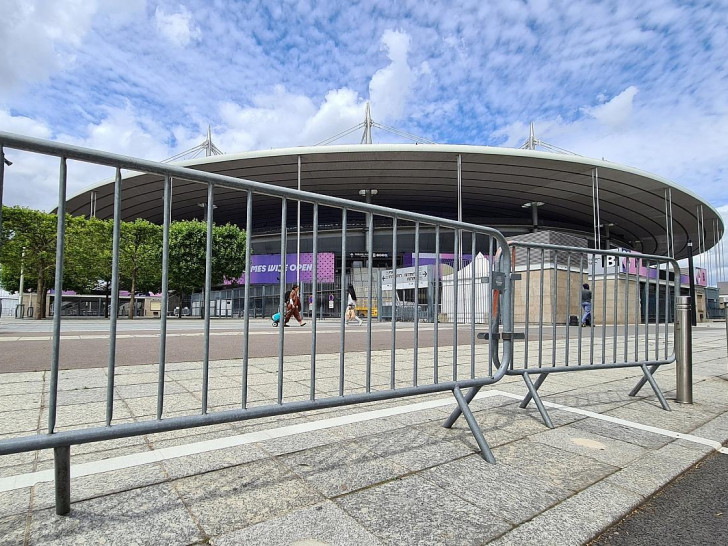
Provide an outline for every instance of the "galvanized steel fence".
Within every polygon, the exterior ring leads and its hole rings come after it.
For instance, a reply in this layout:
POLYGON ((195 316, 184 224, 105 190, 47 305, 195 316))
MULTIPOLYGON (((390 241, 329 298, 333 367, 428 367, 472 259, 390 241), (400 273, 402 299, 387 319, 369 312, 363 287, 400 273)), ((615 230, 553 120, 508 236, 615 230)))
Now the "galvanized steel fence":
MULTIPOLYGON (((6 147, 59 158, 59 170, 55 294, 62 294, 68 169, 69 160, 111 167, 115 170, 114 186, 112 276, 105 414, 94 427, 59 420, 59 387, 62 297, 54 298, 53 327, 47 433, 0 440, 0 455, 53 448, 55 459, 56 511, 61 515, 70 511, 70 446, 85 443, 409 396, 452 391, 459 407, 446 426, 463 413, 486 461, 495 460, 467 404, 482 386, 498 382, 511 367, 513 320, 511 257, 504 236, 494 229, 300 191, 0 132, 0 156, 6 147), (419 290, 414 290, 413 320, 403 333, 394 312, 386 335, 390 340, 373 343, 372 312, 367 317, 363 352, 351 353, 343 306, 338 326, 339 350, 334 373, 322 378, 318 370, 326 362, 331 363, 331 355, 317 354, 317 313, 311 315, 307 371, 299 365, 292 371, 285 349, 288 342, 283 320, 277 330, 277 356, 267 369, 276 374, 275 391, 259 397, 252 385, 250 347, 251 285, 245 284, 243 308, 243 341, 240 350, 240 396, 234 407, 216 405, 210 401, 210 313, 205 313, 203 358, 199 365, 199 392, 201 404, 196 413, 169 416, 165 408, 167 312, 160 313, 160 337, 156 407, 151 415, 144 415, 133 422, 118 422, 115 418, 115 390, 119 288, 120 225, 124 206, 122 169, 159 175, 164 185, 163 213, 162 296, 161 310, 168 310, 169 238, 173 178, 207 186, 207 218, 205 302, 209 302, 212 285, 212 234, 216 187, 244 193, 247 241, 255 237, 254 222, 256 198, 263 195, 280 201, 280 271, 287 271, 288 207, 299 202, 311 210, 313 256, 318 256, 319 211, 324 208, 338 210, 342 257, 347 253, 348 217, 353 213, 365 216, 368 258, 368 309, 373 309, 374 277, 372 262, 374 226, 388 225, 392 232, 392 262, 393 292, 397 292, 397 255, 405 251, 415 254, 414 277, 419 278, 420 232, 434 233, 436 261, 432 270, 441 275, 440 251, 452 252, 461 264, 463 249, 488 257, 474 274, 462 279, 455 275, 447 284, 452 314, 447 324, 421 325, 419 290), (462 306, 476 310, 476 297, 486 285, 487 301, 498 307, 498 313, 489 316, 486 326, 493 341, 485 346, 476 344, 478 312, 462 313, 462 306), (398 231, 404 227, 415 232, 412 248, 398 248, 398 231), (305 392, 288 392, 294 370, 298 378, 307 375, 305 392), (426 329, 427 347, 420 343, 421 330, 426 329)), ((280 275, 278 310, 283 315, 286 311, 283 295, 287 287, 285 275, 280 275)), ((346 302, 346 268, 342 266, 339 299, 346 302)), ((317 263, 314 259, 311 294, 318 298, 317 263)), ((240 270, 251 271, 250 246, 240 270)), ((0 205, 5 171, 0 160, 0 205)), ((435 301, 439 301, 439 283, 435 283, 435 301)))
POLYGON ((640 367, 644 376, 630 394, 634 396, 648 381, 664 409, 669 407, 653 376, 658 367, 675 361, 674 317, 676 297, 680 295, 680 267, 674 259, 630 252, 549 245, 536 243, 512 242, 511 246, 515 273, 518 279, 512 292, 517 341, 508 375, 522 375, 528 392, 520 406, 524 409, 533 398, 546 425, 554 427, 537 391, 551 373, 632 367, 640 367), (591 309, 586 317, 586 299, 591 309), (530 377, 534 375, 538 376, 534 383, 530 377))

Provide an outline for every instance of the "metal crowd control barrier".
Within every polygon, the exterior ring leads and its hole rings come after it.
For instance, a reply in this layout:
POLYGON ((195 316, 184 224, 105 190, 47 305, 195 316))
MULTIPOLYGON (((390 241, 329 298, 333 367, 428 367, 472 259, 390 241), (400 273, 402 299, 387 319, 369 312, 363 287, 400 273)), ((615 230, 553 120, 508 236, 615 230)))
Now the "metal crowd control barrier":
MULTIPOLYGON (((111 305, 105 416, 99 415, 98 426, 85 427, 76 422, 65 422, 59 412, 59 351, 61 343, 61 297, 55 298, 54 305, 47 434, 0 439, 0 455, 54 448, 57 514, 70 512, 70 446, 79 444, 383 400, 448 391, 452 392, 481 450, 482 458, 494 463, 493 456, 468 406, 477 390, 502 378, 511 365, 512 345, 508 334, 512 332, 511 264, 506 239, 495 229, 427 216, 148 161, 4 133, 0 132, 0 156, 6 147, 60 158, 55 294, 62 294, 68 161, 73 160, 115 168, 111 305), (420 279, 420 233, 425 229, 434 236, 436 261, 431 271, 441 274, 440 251, 452 252, 459 267, 463 264, 463 247, 473 255, 488 255, 487 268, 465 279, 455 274, 448 292, 453 310, 449 323, 420 324, 418 290, 414 290, 414 322, 398 326, 396 315, 383 333, 377 330, 378 344, 374 347, 372 315, 366 318, 365 351, 351 354, 343 307, 338 326, 340 339, 337 372, 322 378, 316 368, 333 359, 317 354, 317 316, 314 312, 310 326, 310 353, 305 356, 309 364, 291 369, 285 351, 288 335, 281 319, 277 333, 277 359, 267 367, 277 375, 274 393, 253 399, 251 367, 257 360, 250 357, 250 304, 249 283, 245 287, 243 343, 240 352, 240 397, 234 407, 214 404, 210 397, 210 313, 204 313, 204 356, 199 365, 201 407, 198 414, 167 416, 165 410, 167 312, 160 313, 160 338, 156 408, 144 415, 132 415, 134 422, 114 422, 119 278, 120 229, 124 180, 121 169, 157 174, 164 178, 164 206, 162 272, 162 310, 168 310, 169 241, 172 179, 207 185, 207 228, 205 301, 210 301, 215 190, 241 191, 246 200, 246 229, 249 242, 252 235, 256 200, 262 196, 280 200, 280 235, 281 271, 288 271, 286 260, 289 204, 299 202, 311 212, 313 255, 318 256, 319 210, 338 210, 342 257, 347 253, 347 235, 365 233, 369 258, 369 295, 368 308, 372 309, 372 255, 374 226, 388 225, 392 231, 392 290, 397 294, 399 252, 411 251, 415 257, 414 279, 420 279), (503 344, 490 343, 486 350, 476 344, 475 311, 465 318, 461 308, 475 309, 476 282, 488 285, 488 297, 500 307, 499 320, 490 320, 490 333, 495 337, 503 329, 503 344), (412 247, 398 248, 400 232, 411 234, 412 247), (293 374, 308 387, 289 393, 294 381, 288 378, 293 374), (426 329, 432 345, 420 343, 420 331, 426 329), (463 315, 464 326, 458 328, 458 317, 463 315), (460 390, 470 388, 465 396, 460 390)), ((313 309, 317 309, 317 260, 313 260, 313 309)), ((283 295, 286 288, 286 275, 280 275, 280 313, 285 313, 283 295)), ((251 253, 249 248, 240 270, 251 271, 251 253)), ((342 270, 341 299, 346 302, 345 266, 342 270)), ((0 205, 4 166, 0 160, 0 205)))
POLYGON ((665 411, 670 409, 653 376, 658 367, 675 361, 675 326, 676 299, 680 292, 680 267, 674 259, 630 252, 601 250, 521 242, 511 242, 516 283, 512 292, 516 327, 515 337, 520 340, 515 347, 512 365, 506 374, 523 376, 528 392, 519 407, 526 408, 532 398, 546 425, 554 428, 538 393, 539 388, 551 373, 632 367, 640 367, 644 376, 629 394, 634 397, 648 381, 665 411), (589 284, 590 317, 585 317, 582 292, 589 284), (530 377, 534 375, 538 376, 535 382, 530 377))

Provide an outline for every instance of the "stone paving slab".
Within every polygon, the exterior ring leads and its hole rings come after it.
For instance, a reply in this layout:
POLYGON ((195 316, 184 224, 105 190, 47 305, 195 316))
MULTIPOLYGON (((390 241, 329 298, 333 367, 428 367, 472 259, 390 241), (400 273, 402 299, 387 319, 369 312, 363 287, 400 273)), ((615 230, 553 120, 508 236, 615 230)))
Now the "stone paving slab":
MULTIPOLYGON (((97 465, 93 474, 72 479, 72 515, 56 517, 53 507, 54 488, 50 480, 0 493, 0 544, 288 544, 316 546, 338 544, 583 544, 714 449, 709 446, 608 421, 612 417, 724 443, 728 440, 728 367, 724 337, 697 329, 696 348, 694 406, 674 403, 675 366, 665 366, 655 375, 673 410, 664 412, 648 385, 634 398, 626 396, 642 374, 638 368, 551 375, 539 391, 546 403, 563 404, 567 409, 547 408, 557 429, 547 429, 533 403, 523 410, 508 392, 523 397, 527 391, 521 377, 510 377, 481 391, 470 407, 497 459, 497 465, 486 464, 462 416, 450 430, 441 427, 456 405, 450 393, 414 397, 73 446, 72 465, 97 465), (220 448, 184 456, 174 455, 176 449, 219 443, 220 448), (129 456, 132 466, 108 468, 129 456), (299 433, 297 427, 312 425, 318 429, 299 433), (405 410, 423 401, 428 409, 405 410), (158 451, 169 459, 148 459, 158 451), (232 438, 242 443, 225 447, 232 438)), ((46 430, 48 373, 0 374, 0 438, 46 430)), ((59 425, 105 426, 106 368, 86 370, 63 370, 60 375, 59 425)), ((115 378, 115 423, 155 418, 157 365, 120 367, 115 378)), ((166 371, 165 418, 200 413, 201 362, 168 364, 166 371)), ((209 411, 240 407, 240 360, 211 361, 209 411)), ((249 406, 276 403, 278 360, 250 361, 249 406)), ((52 469, 52 449, 36 453, 0 457, 0 487, 7 477, 52 469)), ((310 392, 310 358, 304 355, 285 362, 285 400, 306 399, 310 392)), ((338 355, 322 355, 316 374, 316 396, 338 396, 338 355)), ((347 354, 346 392, 363 392, 365 354, 347 354)), ((390 352, 373 353, 372 391, 389 387, 390 352)), ((398 350, 397 384, 411 384, 411 352, 398 350)), ((452 350, 441 350, 441 379, 452 373, 452 350)), ((469 346, 463 348, 458 373, 469 375, 469 346)), ((434 368, 422 365, 418 373, 428 382, 434 368)), ((424 363, 432 349, 420 352, 424 363)))

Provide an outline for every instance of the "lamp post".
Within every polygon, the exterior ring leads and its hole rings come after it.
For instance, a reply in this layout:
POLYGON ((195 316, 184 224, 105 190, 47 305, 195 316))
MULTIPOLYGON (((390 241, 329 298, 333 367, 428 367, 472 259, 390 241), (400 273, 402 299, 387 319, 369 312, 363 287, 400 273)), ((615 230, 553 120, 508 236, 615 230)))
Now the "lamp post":
POLYGON ((530 208, 532 213, 532 232, 534 233, 538 231, 538 208, 544 205, 546 203, 539 201, 535 201, 531 202, 523 203, 522 208, 530 208))

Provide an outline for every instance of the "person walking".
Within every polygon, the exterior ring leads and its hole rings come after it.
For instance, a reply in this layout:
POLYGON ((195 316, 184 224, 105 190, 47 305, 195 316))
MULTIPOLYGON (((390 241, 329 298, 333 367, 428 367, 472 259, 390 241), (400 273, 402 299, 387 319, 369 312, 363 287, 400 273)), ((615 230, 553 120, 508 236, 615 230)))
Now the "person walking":
POLYGON ((356 311, 356 304, 357 300, 355 291, 353 285, 349 284, 347 292, 348 292, 346 317, 346 321, 347 325, 351 320, 355 320, 358 322, 358 326, 362 324, 362 320, 357 316, 356 311))
POLYGON ((304 326, 306 323, 302 321, 300 313, 301 308, 300 289, 298 285, 294 284, 290 292, 287 303, 285 319, 284 320, 284 326, 287 326, 291 316, 295 317, 300 326, 304 326))
POLYGON ((591 317, 592 295, 589 284, 584 282, 581 294, 581 304, 582 310, 581 327, 591 326, 591 317))

